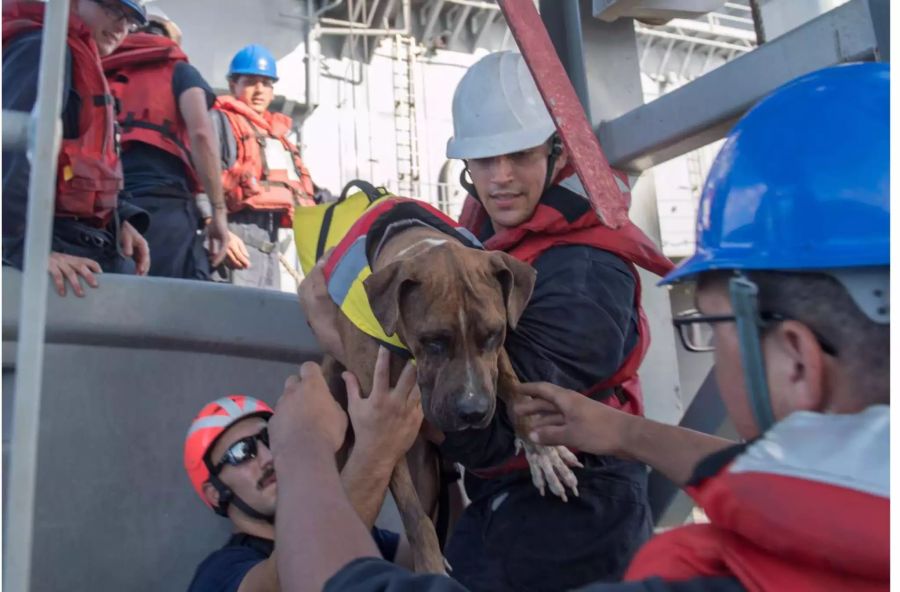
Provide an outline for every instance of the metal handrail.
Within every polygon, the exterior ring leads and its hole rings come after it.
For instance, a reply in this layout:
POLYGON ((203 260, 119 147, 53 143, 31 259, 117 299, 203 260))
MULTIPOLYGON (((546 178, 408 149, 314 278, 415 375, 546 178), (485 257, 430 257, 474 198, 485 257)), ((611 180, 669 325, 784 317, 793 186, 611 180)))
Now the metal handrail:
POLYGON ((30 174, 24 257, 23 297, 20 316, 24 323, 17 350, 16 395, 13 407, 12 446, 15 451, 10 460, 8 507, 15 510, 9 512, 5 532, 15 538, 5 543, 4 588, 14 592, 27 592, 30 588, 37 453, 44 352, 44 338, 49 277, 47 270, 51 244, 52 222, 61 134, 59 115, 62 105, 63 75, 69 12, 69 0, 50 0, 46 5, 41 48, 35 116, 34 138, 30 174))

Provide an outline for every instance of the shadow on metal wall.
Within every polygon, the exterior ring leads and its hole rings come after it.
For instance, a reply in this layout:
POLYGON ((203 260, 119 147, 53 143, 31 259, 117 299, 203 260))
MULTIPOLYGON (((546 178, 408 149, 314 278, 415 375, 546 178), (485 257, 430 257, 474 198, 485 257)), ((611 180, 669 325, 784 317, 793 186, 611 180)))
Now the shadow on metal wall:
MULTIPOLYGON (((32 590, 117 590, 146 591, 186 589, 197 563, 227 539, 229 523, 205 508, 193 492, 182 465, 182 443, 191 420, 204 403, 228 393, 250 394, 274 404, 288 375, 302 362, 322 357, 293 294, 188 281, 104 275, 99 289, 89 290, 86 298, 49 296, 39 441, 32 582, 32 590)), ((10 441, 21 273, 3 268, 3 419, 4 523, 9 510, 5 505, 8 483, 6 475, 10 441)), ((15 533, 5 533, 4 542, 15 544, 15 533)))

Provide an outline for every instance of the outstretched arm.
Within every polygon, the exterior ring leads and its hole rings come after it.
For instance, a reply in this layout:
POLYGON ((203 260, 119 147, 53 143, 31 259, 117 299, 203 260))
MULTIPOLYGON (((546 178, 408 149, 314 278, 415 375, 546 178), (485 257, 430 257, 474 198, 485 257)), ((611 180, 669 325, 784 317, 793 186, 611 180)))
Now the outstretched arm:
POLYGON ((627 414, 585 397, 579 393, 547 383, 532 383, 519 385, 520 396, 515 400, 513 414, 532 417, 530 440, 543 445, 563 445, 594 454, 609 455, 640 461, 652 467, 681 487, 687 483, 699 461, 713 453, 733 445, 729 440, 627 414))

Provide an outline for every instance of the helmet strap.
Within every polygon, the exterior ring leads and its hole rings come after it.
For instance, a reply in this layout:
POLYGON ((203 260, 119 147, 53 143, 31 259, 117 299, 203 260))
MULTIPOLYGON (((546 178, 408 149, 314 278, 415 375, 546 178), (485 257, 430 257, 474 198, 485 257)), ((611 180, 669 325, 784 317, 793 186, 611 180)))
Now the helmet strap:
POLYGON ((765 371, 765 363, 761 345, 760 334, 762 323, 758 308, 758 286, 742 273, 728 281, 730 298, 736 321, 741 358, 750 406, 760 433, 767 431, 775 422, 765 371))
POLYGON ((469 170, 467 161, 463 159, 464 169, 461 171, 459 179, 460 185, 474 198, 480 203, 481 201, 473 182, 471 180, 471 173, 469 170), (469 177, 467 179, 467 172, 469 177))
POLYGON ((238 496, 234 492, 231 488, 224 484, 217 476, 211 473, 209 481, 216 489, 219 493, 219 503, 213 509, 219 516, 228 517, 227 510, 230 504, 234 505, 248 516, 253 519, 265 521, 269 523, 274 523, 274 515, 267 515, 260 512, 253 508, 238 496))
POLYGON ((550 152, 547 161, 547 169, 542 193, 548 189, 553 182, 554 170, 556 163, 563 149, 563 144, 558 134, 554 133, 550 139, 550 152))

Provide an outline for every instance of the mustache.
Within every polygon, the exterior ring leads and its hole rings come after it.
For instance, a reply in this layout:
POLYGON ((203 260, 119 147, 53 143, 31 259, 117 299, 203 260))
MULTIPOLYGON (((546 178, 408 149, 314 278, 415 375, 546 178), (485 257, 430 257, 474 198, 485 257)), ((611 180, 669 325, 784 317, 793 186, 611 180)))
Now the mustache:
POLYGON ((260 478, 257 483, 257 489, 263 489, 264 485, 275 473, 274 466, 270 464, 266 468, 263 474, 260 478))

